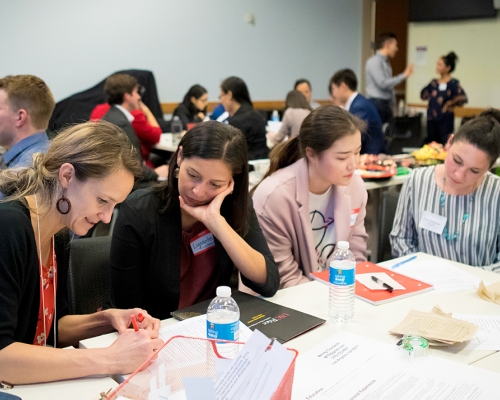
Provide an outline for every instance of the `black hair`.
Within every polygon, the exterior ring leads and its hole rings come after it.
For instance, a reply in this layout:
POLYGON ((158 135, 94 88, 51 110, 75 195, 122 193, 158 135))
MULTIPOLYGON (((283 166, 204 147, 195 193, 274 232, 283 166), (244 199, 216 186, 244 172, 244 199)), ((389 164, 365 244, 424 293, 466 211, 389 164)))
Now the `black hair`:
POLYGON ((297 90, 297 87, 302 84, 304 83, 308 84, 310 90, 312 91, 312 87, 310 81, 308 79, 304 78, 300 78, 295 82, 294 89, 297 90))
POLYGON ((207 113, 206 112, 206 107, 202 110, 197 109, 193 103, 192 104, 191 98, 193 97, 196 99, 202 98, 201 97, 208 92, 207 91, 202 85, 196 84, 190 88, 186 94, 183 99, 182 104, 187 107, 191 114, 195 115, 199 112, 207 113))
POLYGON ((225 93, 232 92, 233 99, 240 104, 248 104, 252 105, 248 89, 245 83, 242 79, 238 77, 233 76, 225 79, 221 84, 221 90, 225 93))
POLYGON ((378 36, 376 43, 376 49, 382 49, 387 41, 394 39, 397 40, 397 38, 395 34, 391 32, 384 32, 378 36))
POLYGON ((248 201, 248 152, 246 139, 240 130, 229 125, 214 121, 201 122, 183 136, 175 153, 170 159, 169 172, 167 180, 154 186, 152 190, 160 196, 163 205, 159 212, 165 212, 168 208, 179 205, 178 177, 176 177, 177 159, 180 147, 182 147, 182 155, 183 159, 194 157, 206 159, 220 160, 226 164, 231 171, 234 182, 233 193, 225 198, 222 204, 220 213, 240 236, 244 236, 248 232, 249 226, 248 201))
POLYGON ((354 72, 350 69, 344 69, 339 71, 334 74, 330 81, 329 88, 329 93, 332 94, 332 83, 339 87, 342 82, 346 84, 348 88, 352 91, 357 91, 357 82, 358 84, 357 78, 354 72))
POLYGON ((441 57, 441 58, 447 67, 450 67, 449 73, 450 71, 450 73, 454 71, 455 69, 456 63, 458 60, 458 56, 452 51, 445 55, 441 57))

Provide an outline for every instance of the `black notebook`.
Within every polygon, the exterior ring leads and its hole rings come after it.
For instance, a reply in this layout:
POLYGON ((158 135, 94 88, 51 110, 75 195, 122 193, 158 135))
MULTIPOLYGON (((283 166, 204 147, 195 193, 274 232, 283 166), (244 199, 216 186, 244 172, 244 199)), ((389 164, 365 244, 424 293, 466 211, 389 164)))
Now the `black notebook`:
MULTIPOLYGON (((279 305, 245 293, 237 291, 233 291, 232 296, 238 305, 240 310, 240 319, 246 326, 252 330, 258 328, 262 333, 271 338, 276 338, 280 343, 284 343, 326 322, 325 320, 284 306, 279 305)), ((181 320, 205 314, 209 305, 212 300, 207 300, 184 309, 175 311, 170 314, 175 318, 181 320)))

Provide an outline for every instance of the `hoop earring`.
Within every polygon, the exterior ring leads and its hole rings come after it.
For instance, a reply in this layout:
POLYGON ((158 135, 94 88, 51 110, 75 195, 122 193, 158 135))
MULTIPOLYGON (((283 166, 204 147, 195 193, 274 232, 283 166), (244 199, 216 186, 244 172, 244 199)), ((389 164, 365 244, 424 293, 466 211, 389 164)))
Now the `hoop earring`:
POLYGON ((178 179, 179 175, 179 168, 178 166, 174 169, 173 176, 174 174, 174 178, 178 179))
POLYGON ((71 209, 71 204, 69 200, 64 195, 66 188, 64 188, 63 191, 61 198, 57 201, 56 206, 57 211, 61 214, 65 215, 68 214, 71 209))

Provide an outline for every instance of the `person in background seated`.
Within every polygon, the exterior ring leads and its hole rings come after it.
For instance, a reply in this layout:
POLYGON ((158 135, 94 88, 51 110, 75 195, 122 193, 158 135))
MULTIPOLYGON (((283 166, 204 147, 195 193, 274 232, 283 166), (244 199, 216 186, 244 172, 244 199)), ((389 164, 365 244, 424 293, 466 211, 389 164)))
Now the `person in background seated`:
POLYGON ((304 78, 301 78, 296 81, 294 86, 294 90, 296 90, 300 92, 305 96, 307 101, 309 102, 311 109, 315 109, 321 106, 320 105, 320 104, 313 100, 312 99, 312 87, 310 81, 304 78))
POLYGON ((10 76, 0 79, 0 145, 7 150, 0 159, 0 170, 8 168, 25 167, 31 165, 33 154, 37 152, 45 152, 50 144, 46 132, 50 118, 55 107, 53 95, 43 80, 33 75, 18 75, 10 76))
POLYGON ((302 122, 312 110, 310 105, 303 94, 296 90, 292 90, 287 95, 285 105, 285 110, 283 116, 281 129, 277 133, 273 132, 268 132, 268 138, 271 143, 275 145, 283 141, 287 137, 290 139, 298 136, 302 122))
POLYGON ((67 296, 67 278, 69 238, 67 228, 79 235, 85 235, 90 228, 99 221, 109 222, 114 206, 126 198, 141 170, 135 150, 123 132, 112 124, 101 122, 88 122, 67 129, 56 136, 46 154, 38 153, 34 156, 32 167, 5 170, 0 175, 0 190, 6 197, 0 205, 0 381, 18 384, 52 381, 95 375, 131 373, 143 364, 164 342, 158 338, 159 322, 142 309, 126 310, 111 309, 88 315, 68 315, 67 296), (120 333, 118 340, 108 348, 88 350, 63 350, 49 347, 77 346, 80 340, 116 330, 120 333), (131 316, 139 313, 145 317, 138 332, 128 328, 131 322, 131 316))
POLYGON ((208 95, 207 91, 203 86, 196 84, 191 87, 185 95, 183 100, 174 111, 172 115, 172 120, 177 115, 182 122, 184 131, 188 129, 187 125, 191 123, 198 123, 203 121, 206 116, 206 110, 208 102, 208 95))
MULTIPOLYGON (((159 142, 162 132, 162 130, 154 116, 146 104, 139 100, 139 108, 131 110, 130 113, 134 118, 131 123, 134 130, 140 142, 141 148, 141 154, 147 166, 154 168, 154 166, 150 159, 151 148, 159 142)), ((90 120, 100 120, 108 112, 111 107, 109 103, 104 103, 96 106, 92 111, 90 116, 90 120)), ((144 95, 145 88, 139 84, 139 89, 138 91, 141 97, 144 95)))
POLYGON ((500 272, 500 177, 488 172, 500 155, 500 125, 495 117, 500 113, 496 110, 487 112, 463 125, 449 140, 450 146, 444 164, 414 170, 402 188, 390 237, 393 256, 398 257, 421 251, 437 256, 469 265, 500 272))
MULTIPOLYGON (((111 106, 108 112, 101 118, 104 120, 119 126, 127 135, 129 139, 136 149, 142 163, 143 160, 141 150, 141 146, 137 135, 132 126, 132 123, 135 119, 131 111, 140 109, 140 102, 139 85, 136 79, 130 75, 126 74, 114 74, 106 79, 104 88, 107 102, 111 106)), ((142 168, 143 172, 142 181, 147 182, 155 181, 160 177, 166 177, 168 173, 168 165, 163 165, 155 169, 144 164, 142 168)))
POLYGON ((257 111, 253 107, 247 87, 244 81, 237 77, 229 77, 223 81, 221 85, 220 100, 225 109, 229 114, 228 123, 233 126, 241 130, 247 140, 249 160, 268 158, 269 150, 266 144, 266 122, 263 116, 257 111))
POLYGON ((467 102, 467 96, 457 79, 451 77, 451 73, 455 70, 456 62, 458 58, 454 52, 450 52, 448 55, 440 57, 436 65, 436 72, 441 75, 439 79, 433 79, 421 92, 421 100, 429 100, 427 114, 427 143, 434 141, 442 144, 446 144, 448 137, 454 130, 454 106, 461 106, 467 102))
POLYGON ((273 296, 279 287, 279 277, 277 267, 260 228, 248 195, 248 161, 246 141, 240 131, 228 125, 213 121, 199 123, 182 137, 177 150, 171 160, 168 180, 149 189, 134 191, 122 205, 114 230, 111 251, 110 303, 120 308, 146 307, 151 314, 159 319, 169 318, 171 312, 214 297, 218 286, 228 285, 235 266, 240 272, 244 283, 254 291, 264 296, 273 296))
POLYGON ((272 150, 270 159, 271 165, 263 180, 256 188, 253 194, 254 207, 265 237, 278 266, 280 275, 280 289, 311 281, 309 273, 327 269, 327 262, 339 240, 350 242, 350 248, 358 262, 366 261, 366 234, 364 222, 366 212, 367 192, 360 176, 354 173, 358 162, 361 146, 361 132, 364 128, 364 121, 335 105, 325 105, 311 112, 303 122, 299 136, 279 145, 272 150))
POLYGON ((377 154, 386 152, 385 139, 382 130, 382 123, 379 115, 372 103, 361 94, 357 92, 357 78, 353 71, 349 69, 337 71, 330 80, 329 89, 330 95, 334 104, 341 106, 351 113, 356 115, 361 119, 367 123, 367 129, 362 138, 362 143, 361 154, 377 154))

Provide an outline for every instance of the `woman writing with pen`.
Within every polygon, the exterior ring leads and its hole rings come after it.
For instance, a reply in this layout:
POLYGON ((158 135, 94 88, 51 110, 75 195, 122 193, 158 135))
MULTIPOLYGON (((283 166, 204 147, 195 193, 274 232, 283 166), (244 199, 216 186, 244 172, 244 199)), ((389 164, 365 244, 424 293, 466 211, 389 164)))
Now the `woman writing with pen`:
POLYGON ((0 175, 0 192, 6 196, 0 203, 0 381, 15 384, 52 381, 98 374, 130 373, 144 363, 164 343, 158 337, 159 322, 142 309, 121 310, 111 309, 88 315, 68 315, 66 292, 69 240, 67 228, 79 235, 85 235, 90 228, 100 221, 109 222, 114 206, 125 199, 141 171, 138 155, 123 132, 113 125, 105 122, 90 122, 69 128, 55 138, 46 154, 36 153, 31 168, 5 170, 0 175), (80 340, 117 330, 121 335, 110 348, 86 350, 62 350, 55 347, 76 346, 80 340), (141 313, 136 332, 130 329, 131 317, 135 320, 141 313))

